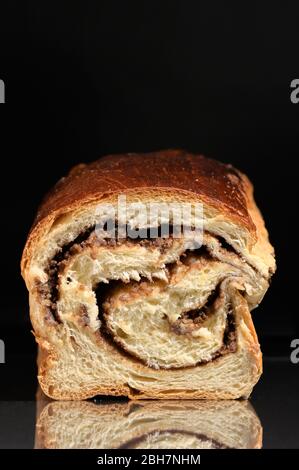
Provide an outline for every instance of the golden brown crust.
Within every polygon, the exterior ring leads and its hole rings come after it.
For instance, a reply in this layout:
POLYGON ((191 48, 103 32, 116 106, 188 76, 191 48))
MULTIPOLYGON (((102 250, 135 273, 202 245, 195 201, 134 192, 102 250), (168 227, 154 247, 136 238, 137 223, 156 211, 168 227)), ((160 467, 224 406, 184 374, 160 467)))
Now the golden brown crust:
POLYGON ((165 194, 178 192, 192 199, 196 198, 225 213, 250 232, 252 238, 256 240, 256 228, 249 213, 247 204, 249 187, 247 178, 233 167, 205 157, 201 155, 194 155, 182 150, 167 150, 143 154, 131 154, 109 155, 89 164, 80 164, 71 169, 68 175, 60 179, 54 187, 46 196, 39 209, 29 235, 22 259, 22 273, 28 259, 31 255, 31 244, 39 238, 39 234, 44 228, 62 215, 92 201, 105 201, 115 194, 132 194, 141 192, 149 195, 159 189, 165 194))
POLYGON ((47 196, 39 209, 34 226, 50 213, 62 208, 70 208, 78 201, 89 200, 100 195, 104 196, 115 192, 119 193, 136 188, 172 188, 184 190, 205 198, 217 205, 225 206, 243 221, 249 228, 255 229, 247 209, 245 185, 243 183, 242 175, 232 167, 200 155, 194 155, 178 149, 143 154, 109 155, 89 164, 75 166, 66 177, 61 179, 47 196))
MULTIPOLYGON (((22 273, 31 290, 34 282, 34 276, 27 267, 32 259, 34 250, 38 251, 41 242, 45 241, 53 223, 64 221, 63 216, 95 202, 109 202, 120 194, 127 194, 134 198, 146 199, 157 198, 157 194, 162 194, 162 199, 169 200, 174 197, 191 202, 201 201, 216 212, 245 230, 252 244, 248 243, 247 247, 253 256, 259 257, 261 253, 270 253, 265 263, 269 270, 269 274, 274 271, 275 265, 263 220, 253 200, 253 188, 247 177, 230 166, 206 158, 200 155, 192 155, 179 149, 154 153, 137 155, 133 154, 108 156, 88 165, 82 164, 73 168, 68 176, 59 181, 52 191, 47 195, 40 208, 28 238, 22 260, 22 273)), ((113 388, 99 384, 91 389, 69 392, 65 395, 63 391, 55 390, 49 382, 48 372, 53 366, 54 362, 58 360, 55 349, 47 340, 48 336, 43 324, 36 321, 38 314, 38 302, 32 300, 31 314, 37 339, 43 353, 39 369, 39 379, 44 392, 55 399, 85 399, 97 394, 110 395, 126 395, 132 398, 237 398, 233 393, 223 391, 220 395, 216 392, 200 390, 174 390, 166 393, 162 390, 137 392, 126 384, 119 385, 113 388)), ((245 339, 248 355, 248 361, 253 372, 252 383, 256 382, 261 374, 262 363, 259 345, 247 306, 238 305, 238 311, 249 331, 245 339)), ((48 331, 61 328, 55 323, 46 325, 48 331)), ((115 355, 115 361, 127 361, 112 350, 110 355, 115 355)), ((140 371, 146 373, 147 366, 139 365, 140 371)))

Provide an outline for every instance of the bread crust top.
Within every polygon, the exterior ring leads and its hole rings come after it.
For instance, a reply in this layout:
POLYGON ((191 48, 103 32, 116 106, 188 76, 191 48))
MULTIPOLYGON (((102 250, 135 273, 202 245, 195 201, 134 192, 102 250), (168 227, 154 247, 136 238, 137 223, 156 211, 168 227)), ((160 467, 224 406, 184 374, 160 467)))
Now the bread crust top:
POLYGON ((200 155, 195 155, 182 150, 167 150, 141 154, 131 153, 105 156, 94 162, 87 164, 80 164, 72 168, 68 175, 60 179, 42 202, 33 226, 37 224, 50 213, 59 209, 72 207, 79 201, 89 200, 97 196, 104 196, 113 193, 119 193, 138 188, 154 188, 175 189, 190 192, 209 200, 211 205, 226 207, 242 221, 249 228, 254 229, 254 225, 248 212, 246 200, 246 184, 242 174, 230 165, 224 164, 200 155))
MULTIPOLYGON (((61 179, 43 201, 27 240, 22 259, 22 273, 30 294, 30 313, 36 337, 41 349, 41 363, 39 369, 39 380, 47 394, 53 397, 82 399, 101 393, 127 395, 132 398, 136 397, 135 388, 122 382, 114 389, 110 384, 99 387, 92 382, 83 390, 80 382, 80 389, 65 392, 63 388, 51 391, 55 374, 58 378, 56 383, 61 384, 61 369, 66 378, 69 373, 69 365, 74 358, 72 341, 68 347, 71 352, 63 363, 63 351, 64 338, 71 339, 67 323, 50 322, 47 315, 49 303, 58 299, 50 293, 42 303, 40 285, 52 285, 51 270, 57 254, 66 255, 64 251, 86 229, 95 225, 98 205, 109 203, 116 204, 117 196, 124 193, 130 201, 147 203, 161 202, 203 203, 204 230, 210 235, 217 235, 234 248, 244 265, 240 282, 246 282, 247 264, 250 268, 249 283, 253 278, 252 305, 257 305, 268 286, 268 279, 275 268, 273 253, 262 217, 253 199, 253 188, 247 177, 231 166, 180 150, 168 150, 146 154, 130 154, 105 156, 95 162, 74 167, 67 176, 61 179)), ((180 377, 178 381, 178 398, 231 398, 248 395, 261 372, 261 354, 245 296, 236 293, 234 303, 239 319, 236 327, 242 332, 238 336, 242 345, 233 358, 247 365, 239 371, 243 378, 236 378, 236 385, 219 392, 209 390, 204 383, 202 391, 196 384, 194 394, 181 388, 180 377)), ((66 296, 65 309, 79 329, 88 333, 92 350, 97 352, 102 346, 107 358, 122 366, 147 377, 149 367, 139 362, 135 364, 131 358, 121 354, 98 333, 98 310, 94 302, 94 293, 88 287, 84 301, 93 308, 94 331, 87 325, 82 326, 75 316, 73 290, 66 296)), ((137 397, 152 398, 164 397, 168 394, 150 385, 146 378, 145 393, 137 397)), ((57 270, 54 284, 58 287, 63 275, 57 270)), ((169 371, 174 381, 181 372, 169 371)), ((213 365, 206 364, 208 377, 213 365)), ((72 288, 80 290, 79 284, 72 283, 72 288)), ((233 289, 244 288, 242 283, 233 289)), ((232 356, 227 354, 228 365, 232 356)), ((200 383, 197 373, 193 377, 200 383)), ((153 368, 149 374, 156 374, 153 368)))
POLYGON ((185 200, 204 202, 219 212, 225 213, 227 217, 245 228, 253 242, 256 238, 256 224, 253 222, 249 208, 249 201, 252 197, 252 186, 247 177, 231 165, 222 163, 200 155, 195 155, 183 150, 164 150, 155 152, 138 154, 133 153, 104 156, 93 163, 75 165, 66 176, 60 179, 50 192, 46 195, 39 209, 29 234, 23 254, 21 265, 23 270, 31 252, 31 246, 54 220, 61 215, 70 212, 80 206, 93 201, 105 202, 115 195, 120 194, 132 194, 140 197, 144 194, 156 196, 157 192, 175 195, 184 195, 185 200))

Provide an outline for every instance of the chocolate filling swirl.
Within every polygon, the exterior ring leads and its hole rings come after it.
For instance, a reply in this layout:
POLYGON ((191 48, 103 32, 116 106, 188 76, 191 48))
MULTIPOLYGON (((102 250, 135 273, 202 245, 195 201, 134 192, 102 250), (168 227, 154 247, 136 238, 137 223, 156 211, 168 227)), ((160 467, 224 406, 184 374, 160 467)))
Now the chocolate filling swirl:
MULTIPOLYGON (((48 275, 48 280, 46 284, 39 284, 37 287, 47 307, 47 321, 62 322, 56 306, 60 298, 59 279, 66 263, 76 254, 94 243, 94 226, 84 231, 71 242, 63 246, 50 262, 46 271, 48 275)), ((136 360, 146 363, 150 367, 157 368, 157 365, 141 358, 117 336, 107 321, 108 315, 104 308, 113 291, 122 289, 123 284, 126 289, 127 284, 120 280, 111 280, 106 284, 101 282, 92 287, 96 295, 99 314, 101 336, 125 355, 129 355, 136 360)), ((220 283, 210 293, 204 304, 199 308, 183 311, 176 320, 166 319, 169 325, 170 333, 177 336, 192 336, 213 316, 216 302, 219 297, 220 283)), ((204 364, 226 354, 236 351, 237 347, 235 322, 232 308, 228 307, 224 332, 221 347, 214 351, 209 359, 201 359, 192 365, 204 364)), ((172 237, 163 239, 159 236, 153 239, 149 238, 137 239, 106 239, 96 240, 97 244, 106 247, 111 247, 129 243, 138 244, 148 249, 156 248, 162 253, 171 247, 172 237)), ((192 254, 198 258, 209 259, 214 259, 204 246, 192 254)), ((82 304, 80 313, 81 317, 81 325, 89 326, 88 309, 82 304)), ((184 252, 176 263, 184 264, 188 253, 184 252)), ((165 267, 168 276, 172 274, 173 262, 165 267)), ((218 239, 224 250, 233 251, 227 248, 223 240, 218 239)), ((132 286, 137 281, 130 281, 129 285, 132 286)), ((72 279, 68 276, 67 283, 71 283, 72 279)), ((158 368, 163 368, 163 365, 159 364, 158 368)), ((138 288, 142 283, 137 282, 138 288)), ((162 235, 160 230, 157 235, 162 235)))

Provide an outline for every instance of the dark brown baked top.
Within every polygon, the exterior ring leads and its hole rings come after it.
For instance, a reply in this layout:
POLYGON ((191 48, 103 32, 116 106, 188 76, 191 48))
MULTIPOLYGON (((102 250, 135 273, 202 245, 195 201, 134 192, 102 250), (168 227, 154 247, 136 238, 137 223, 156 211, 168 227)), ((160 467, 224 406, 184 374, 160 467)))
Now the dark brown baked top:
POLYGON ((182 150, 167 150, 143 154, 131 154, 109 155, 89 164, 81 164, 74 167, 67 176, 61 179, 47 195, 40 207, 34 225, 35 225, 53 211, 70 208, 79 201, 91 200, 95 198, 108 196, 113 193, 124 193, 135 188, 182 190, 202 197, 216 207, 220 206, 239 218, 248 228, 255 229, 247 209, 246 190, 243 175, 231 166, 219 162, 200 155, 194 155, 182 150))

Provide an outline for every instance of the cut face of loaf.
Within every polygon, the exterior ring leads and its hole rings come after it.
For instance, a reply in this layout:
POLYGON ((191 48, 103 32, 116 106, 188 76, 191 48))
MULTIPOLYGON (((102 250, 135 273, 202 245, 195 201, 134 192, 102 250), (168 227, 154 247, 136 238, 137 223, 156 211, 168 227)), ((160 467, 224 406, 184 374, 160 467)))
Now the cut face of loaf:
POLYGON ((250 405, 247 401, 166 401, 142 401, 127 403, 96 404, 89 402, 50 402, 42 411, 36 423, 36 431, 35 448, 75 448, 103 449, 107 448, 178 449, 197 449, 260 448, 262 444, 262 428, 258 418, 250 405))
MULTIPOLYGON (((245 176, 228 166, 182 152, 170 151, 145 156, 135 155, 106 157, 92 164, 74 169, 67 178, 63 179, 43 203, 27 242, 22 259, 22 270, 30 295, 30 311, 36 339, 40 347, 39 380, 42 389, 48 396, 58 399, 78 399, 91 397, 98 394, 127 396, 137 398, 232 398, 247 397, 261 374, 261 354, 250 312, 261 300, 269 285, 269 279, 275 268, 273 253, 262 219, 252 197, 252 187, 245 176), (113 238, 98 234, 96 227, 106 217, 103 208, 108 202, 117 211, 117 197, 124 194, 129 202, 141 202, 146 209, 151 203, 202 204, 203 244, 191 246, 186 236, 176 237, 174 229, 168 237, 161 236, 162 216, 157 218, 155 228, 159 229, 155 238, 113 238), (145 158, 151 169, 143 176, 145 158), (166 176, 161 175, 161 168, 167 169, 166 176)), ((148 221, 137 222, 131 214, 125 223, 151 233, 148 221)), ((172 211, 169 222, 173 228, 175 215, 172 211)))

